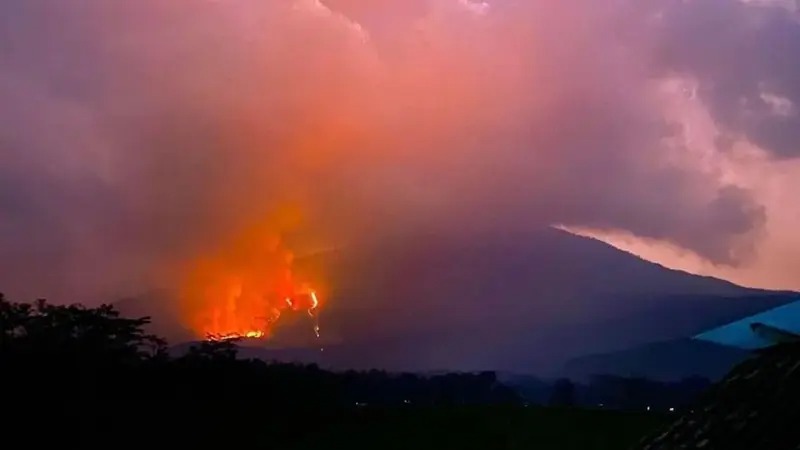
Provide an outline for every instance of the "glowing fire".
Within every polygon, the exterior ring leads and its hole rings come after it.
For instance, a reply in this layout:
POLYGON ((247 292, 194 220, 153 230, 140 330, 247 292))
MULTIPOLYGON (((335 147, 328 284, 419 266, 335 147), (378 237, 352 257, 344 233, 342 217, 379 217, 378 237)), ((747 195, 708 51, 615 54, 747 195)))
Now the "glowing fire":
MULTIPOLYGON (((216 341, 222 341, 240 339, 260 339, 269 337, 272 325, 274 325, 285 311, 299 311, 304 310, 308 316, 315 320, 312 328, 316 337, 320 338, 320 328, 317 320, 317 312, 320 303, 316 291, 305 286, 299 291, 300 292, 285 298, 283 303, 279 303, 276 305, 269 305, 266 301, 263 303, 264 307, 270 311, 271 315, 263 319, 260 328, 244 329, 234 331, 218 332, 208 331, 204 334, 207 340, 216 341)), ((220 316, 220 311, 216 308, 212 314, 216 318, 220 316)), ((219 322, 214 322, 212 327, 220 327, 219 322)), ((235 300, 241 300, 241 293, 235 300)), ((250 323, 255 320, 249 319, 250 323)))
POLYGON ((222 341, 240 339, 259 339, 265 336, 264 332, 260 330, 252 330, 244 333, 245 334, 235 333, 229 333, 218 335, 211 334, 207 336, 207 340, 214 341, 222 341))
POLYGON ((254 229, 239 236, 213 254, 197 259, 186 268, 182 288, 182 301, 183 317, 189 327, 200 337, 215 341, 238 339, 266 339, 272 336, 276 324, 284 313, 291 312, 303 312, 311 318, 313 333, 319 338, 318 311, 321 305, 318 293, 307 283, 297 283, 292 268, 294 256, 273 233, 263 232, 263 229, 254 229))

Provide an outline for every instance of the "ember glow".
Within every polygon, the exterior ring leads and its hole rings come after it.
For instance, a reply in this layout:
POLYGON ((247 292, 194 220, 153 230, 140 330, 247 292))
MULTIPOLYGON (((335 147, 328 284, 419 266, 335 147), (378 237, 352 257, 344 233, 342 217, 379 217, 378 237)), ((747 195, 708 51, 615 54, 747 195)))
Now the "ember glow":
MULTIPOLYGON (((270 305, 265 301, 263 305, 264 309, 272 313, 267 319, 242 317, 241 321, 234 313, 234 320, 225 322, 227 327, 231 322, 235 322, 230 329, 243 330, 242 324, 253 323, 262 329, 252 329, 245 331, 214 332, 206 331, 205 339, 211 341, 222 341, 246 339, 252 339, 257 340, 271 337, 272 328, 286 311, 296 312, 304 308, 309 317, 313 319, 312 331, 317 339, 321 337, 317 313, 319 303, 315 291, 310 290, 292 298, 286 297, 286 309, 270 305)), ((210 313, 212 320, 211 330, 223 330, 222 325, 214 320, 221 316, 219 304, 210 313)))
POLYGON ((284 313, 291 312, 305 311, 307 315, 313 319, 312 329, 316 337, 320 338, 320 328, 317 315, 319 302, 316 292, 304 284, 297 293, 276 304, 271 304, 269 300, 271 296, 265 293, 262 297, 260 305, 247 305, 247 298, 240 293, 232 298, 223 299, 217 305, 214 299, 210 299, 209 306, 200 314, 207 319, 205 323, 193 331, 199 334, 203 334, 208 341, 221 341, 243 339, 258 339, 269 338, 272 334, 273 328, 284 313), (255 309, 261 308, 265 312, 260 315, 255 309), (239 305, 241 301, 243 313, 239 313, 239 305))
POLYGON ((206 336, 206 339, 210 341, 225 341, 243 339, 259 339, 265 336, 264 331, 256 330, 252 330, 254 331, 249 331, 243 334, 236 333, 232 333, 217 335, 211 334, 206 336))
POLYGON ((209 340, 254 339, 266 339, 272 337, 276 326, 284 314, 295 313, 307 314, 312 320, 310 327, 318 337, 319 333, 317 314, 320 307, 319 296, 309 283, 296 280, 293 268, 294 254, 288 250, 271 225, 252 228, 224 245, 216 253, 199 257, 186 269, 181 297, 183 318, 187 326, 198 336, 209 340))

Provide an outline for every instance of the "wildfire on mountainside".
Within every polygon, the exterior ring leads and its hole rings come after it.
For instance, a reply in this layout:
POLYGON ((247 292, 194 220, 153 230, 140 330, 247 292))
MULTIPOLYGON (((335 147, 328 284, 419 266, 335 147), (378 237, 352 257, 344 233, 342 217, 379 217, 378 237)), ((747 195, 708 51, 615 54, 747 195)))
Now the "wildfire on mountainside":
POLYGON ((186 325, 199 337, 214 341, 241 339, 268 339, 273 336, 276 326, 283 315, 294 312, 309 316, 315 336, 319 337, 318 313, 321 306, 319 293, 308 282, 297 282, 293 269, 294 256, 277 234, 272 231, 275 227, 261 226, 248 229, 217 249, 193 261, 185 268, 181 294, 181 315, 186 325))
MULTIPOLYGON (((316 336, 319 337, 319 326, 316 315, 319 302, 316 292, 311 289, 300 295, 292 297, 288 297, 284 298, 285 308, 277 308, 273 307, 273 317, 266 324, 268 327, 275 323, 286 310, 295 311, 299 311, 304 310, 314 321, 313 330, 316 336)), ((210 341, 223 341, 245 339, 260 339, 269 337, 269 328, 267 329, 254 329, 239 331, 233 331, 222 333, 216 333, 210 332, 206 334, 205 338, 210 341)))

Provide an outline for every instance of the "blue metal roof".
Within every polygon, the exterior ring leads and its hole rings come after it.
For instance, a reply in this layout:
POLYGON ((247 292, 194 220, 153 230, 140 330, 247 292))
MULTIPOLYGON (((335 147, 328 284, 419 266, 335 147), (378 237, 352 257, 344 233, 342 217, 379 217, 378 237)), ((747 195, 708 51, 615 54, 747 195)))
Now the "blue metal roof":
POLYGON ((774 343, 752 332, 751 326, 754 323, 760 323, 792 333, 800 334, 800 300, 740 320, 700 334, 694 337, 696 339, 744 349, 752 350, 770 347, 774 343))

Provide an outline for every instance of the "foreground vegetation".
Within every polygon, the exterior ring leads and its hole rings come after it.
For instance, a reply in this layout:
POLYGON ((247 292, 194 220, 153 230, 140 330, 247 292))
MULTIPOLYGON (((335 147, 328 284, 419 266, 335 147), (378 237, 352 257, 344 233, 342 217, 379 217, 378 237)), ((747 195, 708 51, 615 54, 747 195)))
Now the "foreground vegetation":
POLYGON ((3 422, 4 438, 29 447, 47 443, 63 446, 75 444, 115 447, 172 445, 296 449, 489 448, 587 449, 626 448, 665 422, 659 415, 527 407, 512 390, 499 383, 493 373, 455 374, 426 377, 411 374, 393 375, 378 371, 333 373, 315 367, 237 359, 235 342, 200 343, 182 357, 169 357, 164 341, 143 331, 149 320, 123 318, 111 307, 54 306, 42 301, 34 305, 8 302, 0 296, 0 367, 2 371, 2 405, 7 417, 3 422))
POLYGON ((628 449, 646 435, 651 434, 665 425, 667 419, 665 415, 535 407, 505 406, 472 406, 456 407, 439 406, 431 408, 400 408, 347 411, 292 441, 284 448, 301 450, 324 449, 437 449, 513 449, 574 450, 628 449))

